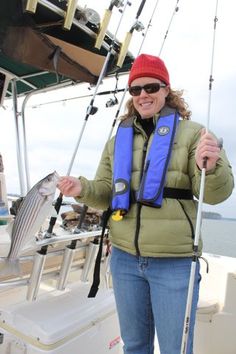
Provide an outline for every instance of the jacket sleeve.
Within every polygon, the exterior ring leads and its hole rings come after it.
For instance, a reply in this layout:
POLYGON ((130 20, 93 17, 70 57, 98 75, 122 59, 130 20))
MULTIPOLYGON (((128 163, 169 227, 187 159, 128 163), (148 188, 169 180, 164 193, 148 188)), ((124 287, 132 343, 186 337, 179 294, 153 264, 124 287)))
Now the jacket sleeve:
MULTIPOLYGON (((215 204, 220 203, 227 199, 231 194, 233 190, 234 186, 234 179, 231 166, 226 155, 225 151, 222 149, 220 153, 220 157, 216 164, 215 168, 211 170, 206 172, 205 180, 204 193, 204 197, 203 202, 209 204, 215 204)), ((202 174, 196 163, 195 158, 195 153, 199 138, 200 138, 200 130, 195 136, 194 141, 191 147, 190 154, 189 167, 192 184, 192 190, 194 195, 197 199, 199 198, 201 177, 202 174)))
POLYGON ((79 178, 81 182, 82 186, 82 192, 80 196, 76 198, 76 200, 94 208, 104 210, 108 208, 111 199, 112 189, 112 176, 111 159, 109 153, 109 141, 105 146, 97 170, 96 175, 94 180, 89 180, 84 177, 80 176, 79 178))

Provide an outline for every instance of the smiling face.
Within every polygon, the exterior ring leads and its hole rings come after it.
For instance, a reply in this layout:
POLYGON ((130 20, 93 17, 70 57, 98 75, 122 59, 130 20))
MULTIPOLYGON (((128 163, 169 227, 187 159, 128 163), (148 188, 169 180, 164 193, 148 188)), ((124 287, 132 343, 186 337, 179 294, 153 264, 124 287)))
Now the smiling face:
MULTIPOLYGON (((146 93, 144 89, 143 88, 139 96, 134 96, 132 97, 133 101, 133 104, 135 108, 139 113, 142 118, 148 118, 152 117, 157 113, 164 107, 165 103, 165 99, 167 96, 169 92, 169 88, 168 86, 166 87, 161 87, 159 91, 154 93, 149 93, 151 94, 146 93)), ((150 83, 160 83, 162 82, 158 79, 149 77, 141 77, 134 80, 133 80, 130 86, 143 86, 150 83)))

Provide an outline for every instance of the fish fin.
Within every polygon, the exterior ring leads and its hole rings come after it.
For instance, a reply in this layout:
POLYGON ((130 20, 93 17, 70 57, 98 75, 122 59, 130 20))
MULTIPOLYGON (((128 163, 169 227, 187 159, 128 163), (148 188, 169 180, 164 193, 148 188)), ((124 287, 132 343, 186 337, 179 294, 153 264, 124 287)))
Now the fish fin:
POLYGON ((7 258, 4 260, 5 261, 0 263, 0 276, 10 276, 8 275, 22 276, 22 272, 21 270, 20 263, 19 259, 13 259, 7 258), (2 263, 4 264, 1 264, 2 263))

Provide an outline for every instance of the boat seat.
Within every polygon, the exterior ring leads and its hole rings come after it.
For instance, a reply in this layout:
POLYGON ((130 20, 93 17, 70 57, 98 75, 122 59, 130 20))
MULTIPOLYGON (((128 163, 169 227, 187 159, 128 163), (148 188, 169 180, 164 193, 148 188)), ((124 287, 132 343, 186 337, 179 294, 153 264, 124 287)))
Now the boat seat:
POLYGON ((219 310, 219 304, 217 301, 217 300, 210 299, 204 300, 200 299, 198 303, 197 310, 197 320, 207 322, 211 322, 212 320, 212 316, 218 312, 219 310))

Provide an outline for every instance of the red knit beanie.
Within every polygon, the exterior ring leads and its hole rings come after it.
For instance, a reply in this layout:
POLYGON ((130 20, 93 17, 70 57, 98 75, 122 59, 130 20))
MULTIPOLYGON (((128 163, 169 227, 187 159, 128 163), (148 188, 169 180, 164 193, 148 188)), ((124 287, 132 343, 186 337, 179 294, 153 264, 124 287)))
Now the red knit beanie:
POLYGON ((140 54, 135 60, 131 68, 128 81, 128 83, 129 87, 133 80, 140 77, 151 77, 156 78, 164 82, 165 84, 170 85, 169 80, 169 74, 165 65, 163 61, 158 57, 146 54, 140 54))

